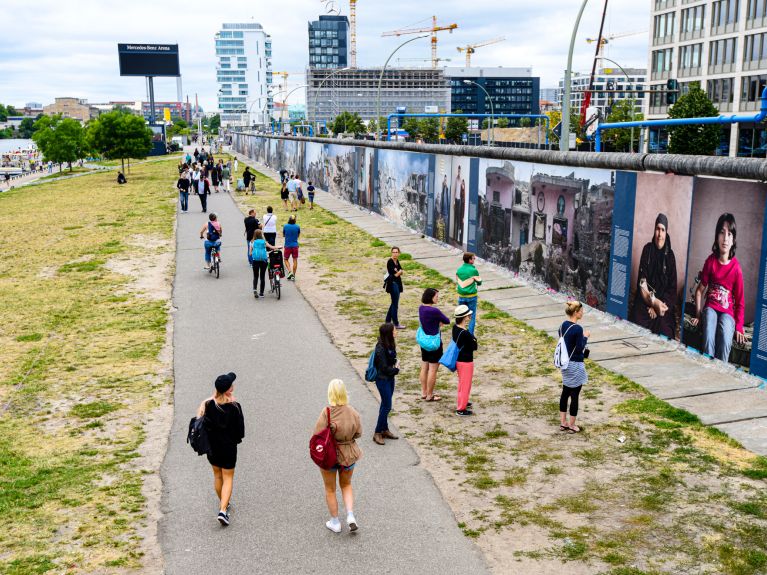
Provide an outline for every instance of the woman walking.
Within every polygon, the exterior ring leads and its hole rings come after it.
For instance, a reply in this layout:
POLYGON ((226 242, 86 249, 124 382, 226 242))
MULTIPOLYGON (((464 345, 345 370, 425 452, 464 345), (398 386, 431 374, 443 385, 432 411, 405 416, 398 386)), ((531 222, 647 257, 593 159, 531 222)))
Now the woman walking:
POLYGON ((422 304, 419 308, 420 329, 425 336, 424 341, 420 341, 422 364, 419 376, 422 391, 421 399, 428 401, 439 401, 443 398, 434 394, 439 361, 443 353, 440 329, 442 325, 450 325, 450 320, 436 306, 439 299, 439 290, 432 288, 427 288, 422 295, 422 304), (433 348, 433 342, 428 340, 439 339, 439 347, 433 348), (427 343, 431 349, 425 349, 421 343, 427 343))
POLYGON ((588 354, 586 347, 590 332, 585 330, 577 323, 582 319, 584 312, 582 303, 578 301, 570 301, 566 303, 565 310, 568 319, 560 326, 559 335, 564 338, 569 360, 567 367, 561 371, 563 384, 559 407, 560 415, 560 430, 570 433, 577 433, 581 430, 576 424, 579 395, 583 385, 587 382, 587 374, 585 370, 584 359, 588 354), (568 401, 569 401, 569 423, 567 419, 568 401))
POLYGON ((388 416, 392 407, 392 400, 395 384, 395 376, 400 372, 397 357, 395 340, 396 336, 396 327, 390 323, 384 323, 379 328, 379 336, 374 353, 374 364, 378 374, 375 383, 381 399, 378 418, 373 438, 374 442, 384 446, 386 438, 394 440, 399 438, 388 429, 388 416))
POLYGON ((472 404, 469 400, 471 391, 474 367, 473 362, 473 354, 478 346, 476 337, 470 332, 468 328, 473 312, 467 305, 463 304, 456 307, 454 312, 455 322, 452 331, 452 338, 459 350, 456 363, 458 382, 456 404, 456 416, 468 416, 473 415, 472 404))
POLYGON ((391 303, 386 316, 385 322, 394 324, 397 329, 404 329, 404 326, 400 325, 398 317, 398 307, 400 295, 403 290, 403 286, 401 276, 403 272, 402 267, 399 261, 400 251, 398 247, 394 246, 391 250, 391 256, 387 263, 387 274, 385 284, 385 289, 390 295, 391 303))
POLYGON ((347 525, 352 532, 359 528, 353 512, 354 497, 351 481, 355 465, 362 456, 362 452, 356 442, 357 438, 361 437, 362 428, 359 413, 348 404, 348 393, 342 380, 334 379, 328 384, 329 422, 327 408, 322 411, 316 423, 314 433, 319 433, 329 425, 337 445, 337 464, 332 470, 321 469, 325 492, 325 496, 330 518, 326 523, 326 527, 336 533, 340 533, 342 528, 339 518, 338 505, 336 494, 336 475, 347 514, 347 525))
POLYGON ((233 486, 233 479, 237 457, 237 446, 244 437, 244 419, 241 407, 233 395, 236 374, 230 373, 218 376, 214 383, 215 391, 212 397, 202 402, 197 413, 198 417, 205 416, 207 431, 211 449, 207 456, 214 474, 214 488, 220 503, 217 519, 223 527, 230 524, 229 510, 233 486))
POLYGON ((252 261, 253 277, 253 294, 256 299, 264 297, 265 281, 265 275, 268 264, 267 248, 272 250, 277 248, 265 241, 262 230, 256 229, 254 233, 253 239, 249 247, 249 257, 252 261), (260 279, 260 290, 259 287, 259 277, 260 279))

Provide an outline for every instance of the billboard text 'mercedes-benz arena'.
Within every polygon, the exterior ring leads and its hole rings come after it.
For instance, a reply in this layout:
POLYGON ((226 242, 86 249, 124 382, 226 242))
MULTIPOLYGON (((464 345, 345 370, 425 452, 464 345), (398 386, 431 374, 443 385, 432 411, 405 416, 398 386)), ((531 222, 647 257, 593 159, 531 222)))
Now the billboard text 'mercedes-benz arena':
POLYGON ((168 76, 175 77, 180 76, 178 44, 155 44, 139 43, 137 44, 118 44, 118 50, 121 76, 168 76))

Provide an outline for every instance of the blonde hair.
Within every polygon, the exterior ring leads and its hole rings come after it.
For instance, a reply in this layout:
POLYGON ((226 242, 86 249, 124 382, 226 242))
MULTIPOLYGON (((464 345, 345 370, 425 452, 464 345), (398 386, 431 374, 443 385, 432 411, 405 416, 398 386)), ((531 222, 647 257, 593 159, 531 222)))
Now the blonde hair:
POLYGON ((332 406, 342 406, 348 404, 348 394, 344 382, 340 379, 334 379, 329 382, 328 389, 328 403, 332 406))
POLYGON ((580 301, 568 301, 565 306, 565 311, 568 317, 572 317, 573 316, 582 309, 583 305, 580 301))

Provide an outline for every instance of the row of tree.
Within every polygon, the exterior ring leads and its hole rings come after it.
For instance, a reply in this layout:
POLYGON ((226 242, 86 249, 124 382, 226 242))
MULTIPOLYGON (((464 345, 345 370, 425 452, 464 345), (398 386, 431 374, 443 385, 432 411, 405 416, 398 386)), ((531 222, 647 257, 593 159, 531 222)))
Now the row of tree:
POLYGON ((94 155, 107 159, 121 159, 124 171, 124 159, 129 158, 145 158, 151 150, 153 133, 148 127, 143 118, 121 110, 115 110, 101 115, 83 127, 79 121, 69 118, 63 118, 59 115, 40 117, 34 124, 33 139, 46 160, 59 164, 68 164, 71 172, 72 163, 89 155, 94 155))

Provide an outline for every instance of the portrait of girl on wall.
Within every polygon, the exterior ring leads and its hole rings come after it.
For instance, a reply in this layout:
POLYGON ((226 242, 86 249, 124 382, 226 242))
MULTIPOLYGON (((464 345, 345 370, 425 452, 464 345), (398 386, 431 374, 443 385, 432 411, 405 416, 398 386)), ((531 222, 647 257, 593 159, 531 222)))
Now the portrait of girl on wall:
POLYGON ((700 281, 695 292, 695 317, 690 321, 693 326, 701 325, 703 352, 722 361, 728 361, 734 338, 740 345, 746 342, 744 327, 744 315, 745 303, 743 274, 740 263, 735 256, 737 244, 737 228, 734 216, 729 213, 724 213, 717 219, 712 252, 705 261, 700 276, 700 281))

